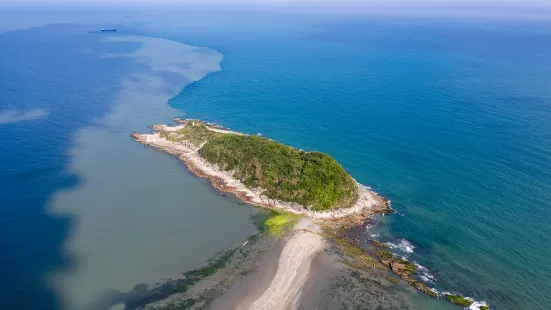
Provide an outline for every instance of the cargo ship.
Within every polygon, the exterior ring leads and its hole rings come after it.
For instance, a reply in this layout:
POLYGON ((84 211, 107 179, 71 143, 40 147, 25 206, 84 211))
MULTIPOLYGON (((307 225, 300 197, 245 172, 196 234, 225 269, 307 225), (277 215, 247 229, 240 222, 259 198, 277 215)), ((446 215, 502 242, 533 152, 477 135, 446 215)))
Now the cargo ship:
POLYGON ((117 30, 116 28, 108 29, 106 29, 102 28, 101 31, 104 32, 116 32, 117 30))

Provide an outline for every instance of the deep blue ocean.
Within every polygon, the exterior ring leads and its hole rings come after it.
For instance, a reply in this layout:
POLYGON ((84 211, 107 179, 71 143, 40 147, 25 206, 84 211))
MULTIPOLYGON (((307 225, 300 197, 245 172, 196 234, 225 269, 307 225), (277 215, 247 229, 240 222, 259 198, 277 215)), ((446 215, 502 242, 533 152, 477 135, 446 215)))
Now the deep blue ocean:
MULTIPOLYGON (((449 19, 367 18, 241 14, 190 15, 184 21, 174 14, 147 16, 147 24, 125 19, 122 32, 159 37, 218 50, 224 54, 222 69, 185 88, 168 102, 184 116, 204 119, 240 131, 262 134, 295 147, 326 152, 334 156, 358 181, 390 199, 398 214, 383 217, 379 226, 366 231, 366 240, 374 236, 395 246, 395 253, 409 257, 427 268, 426 283, 439 291, 459 293, 487 303, 495 309, 549 309, 551 285, 551 43, 551 26, 546 22, 511 19, 449 19)), ((43 282, 43 275, 70 262, 58 250, 72 224, 69 219, 48 216, 44 211, 52 192, 79 184, 78 176, 66 177, 61 172, 67 164, 67 152, 73 132, 109 110, 109 96, 117 85, 107 82, 121 79, 132 70, 132 62, 98 57, 98 53, 130 50, 137 48, 131 44, 104 45, 88 26, 54 26, 0 33, 0 109, 47 109, 48 115, 42 119, 0 124, 0 262, 2 279, 0 299, 8 307, 18 304, 20 309, 56 309, 56 298, 43 282)))
POLYGON ((49 216, 46 212, 47 203, 53 193, 61 189, 74 187, 81 181, 77 176, 62 173, 69 161, 68 152, 72 136, 77 129, 92 122, 92 118, 103 114, 109 108, 110 94, 118 85, 107 82, 121 79, 129 71, 130 61, 99 58, 101 52, 128 51, 137 47, 122 44, 117 46, 102 44, 98 35, 86 35, 90 27, 73 26, 69 28, 60 25, 28 30, 0 33, 0 110, 24 111, 41 108, 47 114, 43 118, 17 122, 7 121, 0 125, 0 204, 0 275, 5 281, 0 286, 0 309, 56 309, 58 304, 55 297, 44 282, 44 275, 72 262, 59 251, 72 223, 66 218, 49 216))

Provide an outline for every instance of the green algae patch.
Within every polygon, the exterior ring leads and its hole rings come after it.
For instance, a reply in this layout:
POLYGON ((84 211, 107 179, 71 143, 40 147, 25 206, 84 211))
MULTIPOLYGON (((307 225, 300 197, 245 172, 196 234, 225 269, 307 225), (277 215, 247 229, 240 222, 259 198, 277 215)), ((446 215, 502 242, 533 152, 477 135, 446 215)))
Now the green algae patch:
POLYGON ((449 294, 445 296, 446 300, 447 300, 455 304, 465 307, 469 307, 473 302, 463 297, 458 295, 453 295, 449 294))
POLYGON ((385 278, 386 279, 390 282, 394 284, 398 284, 399 283, 399 279, 386 275, 385 278))
POLYGON ((345 221, 337 222, 326 222, 322 224, 323 234, 319 235, 330 240, 337 253, 339 254, 342 263, 352 268, 366 271, 379 270, 385 270, 388 268, 382 265, 377 258, 374 257, 368 252, 362 248, 355 242, 346 237, 348 231, 355 226, 362 225, 353 218, 350 218, 345 221))
POLYGON ((386 269, 386 267, 380 264, 378 260, 373 257, 367 252, 363 249, 356 245, 346 240, 336 238, 338 239, 334 239, 336 246, 342 254, 348 258, 344 263, 349 266, 357 269, 364 270, 382 269, 386 269))
POLYGON ((389 245, 381 242, 377 240, 371 240, 371 242, 374 246, 382 248, 389 248, 389 245))
POLYGON ((185 292, 192 286, 203 279, 213 275, 215 273, 220 269, 226 266, 229 261, 236 253, 239 249, 238 247, 234 247, 218 254, 212 258, 208 260, 207 264, 202 267, 201 268, 185 272, 184 274, 184 281, 174 288, 174 292, 185 292))
POLYGON ((290 225, 291 221, 287 216, 283 215, 278 215, 268 219, 264 224, 264 231, 270 235, 273 236, 277 237, 281 237, 285 234, 286 228, 290 225))
POLYGON ((489 307, 487 306, 481 306, 480 305, 479 310, 489 310, 489 307))
POLYGON ((263 232, 271 236, 279 238, 283 237, 296 222, 299 216, 291 213, 283 212, 271 211, 269 216, 262 222, 261 228, 263 232))
POLYGON ((381 250, 377 252, 377 254, 381 260, 388 261, 392 261, 393 257, 392 253, 390 251, 386 250, 381 250))
POLYGON ((405 260, 401 258, 397 258, 392 262, 393 266, 395 264, 399 264, 404 266, 405 268, 403 272, 409 274, 411 274, 416 273, 417 269, 417 268, 414 264, 407 260, 405 260))

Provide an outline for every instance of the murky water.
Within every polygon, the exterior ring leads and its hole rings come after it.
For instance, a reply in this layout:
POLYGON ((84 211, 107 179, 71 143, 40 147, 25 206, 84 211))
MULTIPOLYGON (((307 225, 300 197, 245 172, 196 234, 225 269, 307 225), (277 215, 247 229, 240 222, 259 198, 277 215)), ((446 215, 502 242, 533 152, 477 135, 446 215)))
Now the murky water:
POLYGON ((254 209, 217 195, 206 183, 189 174, 177 159, 134 142, 129 135, 134 131, 146 131, 148 125, 166 122, 182 113, 169 107, 166 101, 180 91, 183 85, 200 78, 209 72, 218 70, 222 55, 211 50, 193 48, 176 42, 145 37, 112 37, 110 41, 139 42, 143 46, 137 51, 127 55, 106 55, 106 57, 131 57, 144 69, 122 81, 111 112, 97 121, 96 125, 79 130, 75 135, 69 170, 81 179, 79 187, 58 192, 51 201, 51 212, 55 215, 70 215, 74 220, 71 232, 63 248, 74 260, 74 267, 53 274, 53 284, 66 309, 80 309, 109 304, 111 294, 131 290, 135 285, 177 275, 181 272, 199 266, 211 255, 244 239, 255 230, 250 219, 254 209))

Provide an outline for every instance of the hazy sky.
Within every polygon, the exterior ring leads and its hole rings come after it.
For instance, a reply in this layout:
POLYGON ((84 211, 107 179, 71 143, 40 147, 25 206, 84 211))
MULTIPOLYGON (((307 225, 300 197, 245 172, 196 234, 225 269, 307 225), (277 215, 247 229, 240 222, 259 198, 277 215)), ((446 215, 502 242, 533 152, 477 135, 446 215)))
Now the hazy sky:
POLYGON ((198 4, 252 4, 256 5, 269 4, 302 5, 304 4, 315 5, 331 5, 335 6, 354 5, 396 5, 427 4, 440 6, 448 4, 453 4, 486 5, 490 4, 497 5, 532 5, 536 4, 543 5, 551 5, 551 0, 457 0, 0 0, 0 3, 23 4, 99 4, 103 5, 116 4, 138 4, 143 5, 172 4, 187 4, 191 3, 198 4))
POLYGON ((277 10, 281 12, 310 13, 324 13, 371 14, 421 16, 429 15, 434 16, 478 16, 521 17, 551 19, 551 0, 416 0, 0 0, 0 6, 35 8, 44 7, 48 8, 69 7, 98 7, 103 8, 122 7, 126 10, 143 7, 149 7, 178 6, 182 8, 197 7, 206 7, 210 9, 266 9, 277 10))

